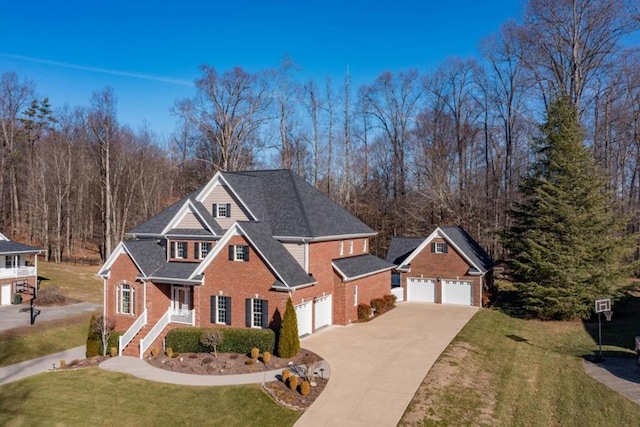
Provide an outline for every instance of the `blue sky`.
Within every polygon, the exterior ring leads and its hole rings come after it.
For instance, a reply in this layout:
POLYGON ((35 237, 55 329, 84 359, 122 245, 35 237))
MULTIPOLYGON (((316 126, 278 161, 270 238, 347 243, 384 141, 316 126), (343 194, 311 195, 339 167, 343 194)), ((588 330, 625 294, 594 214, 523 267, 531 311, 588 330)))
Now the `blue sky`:
POLYGON ((198 66, 205 63, 223 71, 237 65, 253 72, 277 67, 284 55, 289 55, 301 68, 298 77, 304 80, 312 78, 321 83, 328 74, 336 81, 342 80, 348 66, 354 87, 371 82, 384 70, 397 71, 414 67, 422 71, 432 70, 448 57, 472 57, 477 55, 479 40, 496 31, 505 20, 521 18, 523 0, 494 0, 422 1, 418 0, 370 1, 332 0, 266 1, 252 0, 231 2, 186 0, 169 2, 141 0, 119 0, 107 2, 34 0, 6 2, 0 15, 0 72, 15 71, 20 77, 34 80, 39 96, 48 96, 54 107, 87 105, 92 93, 107 86, 114 88, 118 98, 119 119, 137 130, 145 122, 162 137, 167 137, 174 128, 175 119, 168 110, 176 100, 192 96, 194 92, 191 82, 199 76, 198 66))

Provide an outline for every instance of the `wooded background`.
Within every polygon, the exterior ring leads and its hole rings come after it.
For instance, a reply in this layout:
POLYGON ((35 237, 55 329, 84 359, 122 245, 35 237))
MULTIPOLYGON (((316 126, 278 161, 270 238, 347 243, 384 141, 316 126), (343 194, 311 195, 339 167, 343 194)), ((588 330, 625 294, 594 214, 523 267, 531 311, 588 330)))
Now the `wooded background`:
POLYGON ((176 130, 169 141, 161 141, 150 128, 133 129, 117 120, 117 96, 111 88, 97 90, 86 105, 60 108, 35 95, 36 82, 8 70, 0 75, 0 230, 9 237, 46 248, 51 259, 90 252, 105 259, 126 231, 207 182, 215 172, 265 168, 290 168, 380 233, 371 250, 383 256, 392 235, 428 235, 435 226, 461 224, 498 259, 505 256, 497 233, 509 225, 508 208, 522 197, 517 187, 533 159, 532 143, 540 136, 539 124, 552 100, 567 95, 577 110, 588 146, 618 204, 611 207, 629 218, 628 233, 636 233, 640 227, 640 55, 636 41, 640 13, 637 0, 529 0, 520 23, 506 22, 498 33, 482 40, 479 58, 451 58, 432 71, 407 70, 381 73, 372 83, 353 88, 348 70, 342 81, 300 81, 299 68, 292 58, 284 57, 278 69, 252 73, 239 68, 224 71, 202 65, 192 98, 175 101, 176 130))

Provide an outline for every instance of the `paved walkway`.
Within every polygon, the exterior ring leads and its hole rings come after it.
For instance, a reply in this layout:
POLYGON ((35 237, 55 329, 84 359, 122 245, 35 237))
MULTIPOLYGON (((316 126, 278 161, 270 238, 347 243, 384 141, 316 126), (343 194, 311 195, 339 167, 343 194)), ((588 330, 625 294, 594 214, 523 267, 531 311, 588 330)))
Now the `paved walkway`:
POLYGON ((593 378, 626 397, 637 404, 640 404, 640 367, 635 358, 623 358, 607 357, 604 362, 598 363, 593 363, 584 359, 583 365, 585 372, 593 378))
MULTIPOLYGON (((94 303, 84 302, 80 303, 62 306, 51 306, 43 307, 36 304, 36 308, 42 312, 35 319, 36 324, 42 322, 77 315, 77 314, 88 313, 100 310, 102 306, 94 303)), ((0 330, 5 330, 23 326, 30 326, 30 317, 29 304, 22 304, 20 305, 10 305, 0 307, 0 330), (24 308, 28 309, 22 313, 19 311, 24 308)))
MULTIPOLYGON (((221 386, 251 384, 260 384, 277 380, 276 376, 282 373, 282 369, 248 374, 234 375, 198 375, 173 372, 154 367, 139 358, 124 356, 111 358, 101 363, 100 368, 110 371, 130 374, 143 379, 159 382, 192 386, 221 386)), ((330 373, 329 367, 324 362, 318 366, 318 369, 325 368, 324 375, 326 378, 330 373)))
POLYGON ((5 384, 11 382, 30 376, 49 371, 54 367, 59 367, 61 359, 68 363, 74 360, 84 359, 86 353, 85 346, 80 346, 75 348, 56 353, 39 358, 0 368, 0 384, 5 384))
POLYGON ((331 378, 323 392, 297 422, 295 426, 396 426, 425 376, 442 352, 476 312, 476 308, 459 306, 403 302, 395 309, 370 322, 343 327, 332 327, 302 339, 302 346, 320 355, 328 362, 332 369, 331 378))

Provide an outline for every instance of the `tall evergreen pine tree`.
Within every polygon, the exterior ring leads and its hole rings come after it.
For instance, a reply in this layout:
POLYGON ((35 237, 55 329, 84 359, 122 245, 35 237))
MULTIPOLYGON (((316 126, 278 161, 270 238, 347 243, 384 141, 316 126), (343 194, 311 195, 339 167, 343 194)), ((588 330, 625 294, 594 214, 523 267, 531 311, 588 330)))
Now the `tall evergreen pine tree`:
POLYGON ((605 190, 605 180, 582 142, 582 136, 576 113, 567 99, 560 99, 549 108, 546 124, 541 126, 543 137, 537 143, 536 152, 537 156, 529 176, 523 179, 520 189, 524 197, 524 202, 515 206, 510 213, 514 223, 503 235, 506 248, 511 253, 514 279, 522 294, 526 309, 543 319, 560 319, 589 318, 595 299, 612 296, 616 285, 626 277, 635 266, 624 262, 633 250, 636 236, 624 237, 626 219, 618 216, 612 197, 605 190))

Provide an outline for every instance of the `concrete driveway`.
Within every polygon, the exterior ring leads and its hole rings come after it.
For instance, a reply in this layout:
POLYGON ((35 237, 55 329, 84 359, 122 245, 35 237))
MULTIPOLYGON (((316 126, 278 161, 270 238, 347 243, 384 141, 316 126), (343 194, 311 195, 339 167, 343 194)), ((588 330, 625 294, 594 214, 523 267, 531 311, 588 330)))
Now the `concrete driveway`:
POLYGON ((478 309, 471 307, 403 302, 393 310, 368 323, 351 325, 346 327, 331 327, 301 340, 302 346, 322 356, 330 364, 331 378, 322 394, 297 422, 295 426, 396 426, 425 376, 442 352, 478 309))
MULTIPOLYGON (((85 313, 97 312, 101 311, 101 305, 85 302, 62 306, 51 306, 43 307, 36 304, 36 308, 41 311, 40 315, 36 318, 35 323, 39 323, 85 313)), ((0 331, 30 325, 30 313, 28 304, 22 304, 20 305, 10 305, 0 307, 0 331), (27 311, 20 312, 21 309, 27 309, 27 311)))

